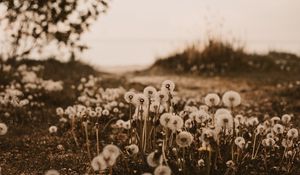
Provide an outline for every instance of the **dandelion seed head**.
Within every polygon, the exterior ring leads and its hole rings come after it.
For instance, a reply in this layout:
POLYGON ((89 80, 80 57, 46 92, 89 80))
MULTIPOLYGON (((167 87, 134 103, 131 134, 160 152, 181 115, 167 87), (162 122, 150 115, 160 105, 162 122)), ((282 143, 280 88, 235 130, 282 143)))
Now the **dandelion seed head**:
POLYGON ((130 91, 128 93, 127 91, 124 95, 124 98, 127 103, 133 103, 133 100, 136 94, 134 92, 130 91))
POLYGON ((98 170, 102 171, 106 169, 107 168, 107 164, 105 160, 104 159, 103 155, 101 154, 93 158, 92 162, 91 160, 91 165, 94 171, 100 171, 98 170))
POLYGON ((226 162, 226 166, 229 168, 234 168, 235 167, 235 163, 231 160, 230 160, 226 162))
POLYGON ((255 133, 258 134, 263 134, 265 130, 265 126, 261 124, 259 124, 256 128, 255 133))
POLYGON ((217 94, 213 93, 208 94, 206 95, 204 100, 206 105, 210 107, 214 106, 218 106, 220 102, 220 98, 217 94))
POLYGON ((118 147, 112 144, 108 144, 110 145, 106 145, 103 149, 103 152, 102 152, 104 156, 105 157, 107 156, 105 155, 111 156, 116 158, 120 155, 120 151, 118 147))
POLYGON ((7 125, 4 123, 0 123, 0 135, 5 135, 7 133, 8 129, 7 125))
POLYGON ((259 124, 258 118, 256 117, 252 117, 248 118, 246 122, 248 126, 255 126, 259 124))
POLYGON ((293 146, 293 140, 285 139, 283 139, 282 142, 282 146, 286 148, 289 148, 293 146))
POLYGON ((223 114, 231 115, 231 113, 228 109, 222 108, 218 109, 217 109, 215 113, 215 117, 216 116, 223 114))
POLYGON ((139 148, 136 144, 132 144, 130 145, 125 147, 125 148, 130 155, 135 154, 137 154, 139 152, 139 148))
POLYGON ((217 116, 216 119, 216 128, 221 128, 232 129, 233 125, 233 119, 231 115, 225 114, 221 114, 217 116))
POLYGON ((184 126, 186 127, 184 128, 192 128, 193 125, 192 120, 193 119, 187 119, 185 122, 184 126))
POLYGON ((241 101, 241 97, 240 94, 234 91, 229 91, 225 92, 224 96, 223 94, 222 100, 225 106, 230 107, 235 107, 239 105, 240 105, 241 101))
POLYGON ((124 122, 123 123, 123 128, 127 130, 129 130, 131 127, 131 123, 129 119, 128 121, 124 122))
POLYGON ((161 89, 166 91, 169 92, 173 92, 175 88, 175 85, 173 81, 169 80, 165 80, 162 84, 162 85, 161 89))
POLYGON ((167 92, 165 91, 159 91, 156 93, 155 100, 157 101, 161 104, 163 104, 168 101, 169 97, 167 92))
POLYGON ((145 94, 140 93, 138 94, 137 94, 134 96, 133 103, 138 106, 144 106, 148 104, 149 102, 148 98, 144 95, 145 94))
POLYGON ((52 169, 47 171, 46 170, 45 175, 60 175, 60 173, 56 170, 52 169))
POLYGON ((171 170, 168 166, 160 165, 159 166, 155 168, 154 173, 154 175, 171 175, 171 170))
POLYGON ((143 92, 146 97, 150 98, 154 98, 156 95, 157 91, 154 87, 150 86, 147 86, 146 89, 145 87, 143 92))
POLYGON ((278 117, 276 116, 274 117, 272 117, 271 120, 271 124, 274 125, 278 123, 280 123, 278 122, 282 120, 278 117))
POLYGON ((172 115, 171 113, 165 113, 163 114, 162 114, 159 120, 160 120, 160 124, 165 127, 167 127, 169 122, 170 122, 172 115))
POLYGON ((273 127, 273 131, 277 134, 282 134, 284 131, 284 127, 280 124, 275 124, 273 127))
POLYGON ((186 131, 183 131, 179 133, 176 137, 176 142, 179 147, 187 147, 191 145, 193 141, 193 137, 191 133, 186 131))
POLYGON ((275 145, 275 140, 272 138, 267 138, 262 140, 262 145, 266 147, 271 147, 275 145))
POLYGON ((104 116, 108 116, 110 114, 109 110, 105 109, 102 111, 102 115, 104 116))
POLYGON ((291 116, 287 114, 284 114, 281 119, 284 124, 288 124, 291 120, 291 116))
POLYGON ((183 119, 177 115, 172 115, 172 118, 171 116, 169 123, 168 121, 167 127, 173 131, 177 131, 181 129, 182 128, 184 123, 183 124, 183 119))
POLYGON ((288 130, 287 135, 288 138, 292 138, 297 139, 299 134, 298 135, 298 130, 296 128, 292 128, 288 130))
POLYGON ((241 149, 243 149, 244 148, 246 143, 244 138, 242 137, 237 137, 234 141, 235 144, 241 149))
POLYGON ((49 133, 51 134, 56 133, 58 129, 57 126, 50 126, 49 129, 49 133))
POLYGON ((200 159, 200 161, 199 159, 197 163, 199 167, 204 167, 205 165, 205 161, 202 159, 200 159))
POLYGON ((152 152, 147 156, 147 164, 151 167, 157 167, 159 165, 161 157, 156 151, 152 152))

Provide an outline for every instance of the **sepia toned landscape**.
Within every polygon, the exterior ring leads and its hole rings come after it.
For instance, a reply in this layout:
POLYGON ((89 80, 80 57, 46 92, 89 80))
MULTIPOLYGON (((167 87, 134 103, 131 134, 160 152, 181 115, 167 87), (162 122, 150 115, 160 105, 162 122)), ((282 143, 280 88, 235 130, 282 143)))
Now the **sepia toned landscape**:
POLYGON ((136 61, 128 59, 125 53, 123 62, 114 59, 114 57, 100 58, 96 61, 87 61, 82 54, 89 51, 88 43, 82 44, 82 35, 89 32, 90 26, 106 15, 113 6, 113 2, 104 0, 8 1, 0 1, 1 46, 0 67, 0 175, 118 175, 190 175, 194 174, 207 175, 300 175, 300 142, 299 138, 300 118, 300 55, 292 51, 270 50, 266 52, 248 51, 247 46, 219 37, 208 37, 205 41, 188 44, 163 56, 157 56, 151 64, 135 65, 136 61), (106 62, 111 59, 110 65, 101 64, 101 58, 106 62))

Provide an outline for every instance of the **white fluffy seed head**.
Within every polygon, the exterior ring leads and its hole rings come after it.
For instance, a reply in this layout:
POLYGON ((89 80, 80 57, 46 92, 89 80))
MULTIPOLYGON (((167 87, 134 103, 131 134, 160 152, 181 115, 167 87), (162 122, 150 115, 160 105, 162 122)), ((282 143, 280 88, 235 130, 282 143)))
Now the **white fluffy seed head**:
POLYGON ((154 175, 171 175, 171 170, 168 166, 160 165, 154 170, 154 175))
POLYGON ((47 171, 46 170, 45 175, 60 175, 60 173, 56 170, 52 169, 47 171))
POLYGON ((223 94, 222 100, 224 104, 224 105, 231 108, 231 107, 235 107, 239 105, 240 105, 241 101, 241 97, 240 94, 234 91, 229 91, 225 92, 224 96, 223 94))
POLYGON ((186 131, 183 131, 179 133, 176 137, 176 142, 179 147, 187 147, 191 145, 193 141, 193 137, 191 133, 186 131))
POLYGON ((57 132, 58 128, 55 126, 50 126, 49 129, 49 133, 52 134, 57 132))
POLYGON ((0 135, 5 135, 7 133, 8 129, 7 125, 4 123, 0 123, 0 135))
POLYGON ((206 105, 210 107, 214 106, 218 106, 220 102, 220 98, 217 94, 213 93, 208 94, 206 95, 204 100, 206 105))

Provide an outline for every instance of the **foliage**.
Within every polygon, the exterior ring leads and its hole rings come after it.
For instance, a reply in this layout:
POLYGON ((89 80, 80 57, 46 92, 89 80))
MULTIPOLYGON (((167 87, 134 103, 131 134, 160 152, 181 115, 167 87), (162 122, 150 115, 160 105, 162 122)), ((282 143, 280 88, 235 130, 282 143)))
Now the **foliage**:
POLYGON ((42 52, 41 49, 52 41, 56 41, 59 49, 66 49, 70 54, 70 58, 74 58, 76 52, 81 51, 87 47, 80 43, 80 37, 82 33, 89 29, 92 22, 96 20, 99 14, 105 12, 108 6, 107 0, 53 0, 49 1, 39 0, 1 0, 0 3, 1 8, 5 11, 3 16, 0 18, 2 27, 4 25, 5 35, 5 45, 6 51, 2 57, 9 58, 22 58, 34 52, 42 52))

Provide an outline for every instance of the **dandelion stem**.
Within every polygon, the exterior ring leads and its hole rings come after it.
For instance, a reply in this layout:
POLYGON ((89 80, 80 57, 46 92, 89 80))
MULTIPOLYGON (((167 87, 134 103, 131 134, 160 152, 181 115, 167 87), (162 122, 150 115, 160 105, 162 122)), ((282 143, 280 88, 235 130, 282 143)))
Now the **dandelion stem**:
POLYGON ((96 137, 97 151, 97 155, 101 154, 100 153, 99 139, 99 127, 98 129, 99 126, 97 122, 96 125, 96 137))
POLYGON ((86 139, 87 152, 88 154, 89 160, 92 160, 91 155, 90 149, 90 145, 89 141, 88 134, 87 122, 83 122, 84 127, 85 131, 86 139))
POLYGON ((254 158, 255 148, 256 142, 257 134, 255 134, 254 139, 252 152, 251 156, 252 160, 254 158))

